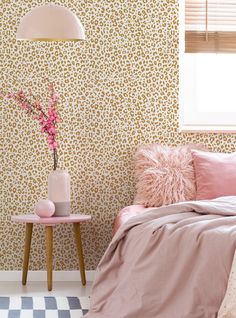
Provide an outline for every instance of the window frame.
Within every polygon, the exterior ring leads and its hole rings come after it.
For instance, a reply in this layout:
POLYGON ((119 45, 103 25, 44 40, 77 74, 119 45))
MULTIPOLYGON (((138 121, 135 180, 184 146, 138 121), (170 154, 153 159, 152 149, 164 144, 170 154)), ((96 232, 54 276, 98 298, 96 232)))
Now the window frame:
POLYGON ((214 112, 210 113, 197 111, 194 107, 194 102, 190 102, 193 101, 194 97, 193 90, 194 92, 194 66, 192 62, 190 63, 188 59, 185 54, 190 54, 185 52, 185 0, 179 0, 179 132, 204 132, 227 133, 236 133, 236 112, 231 113, 229 112, 214 112), (187 84, 187 75, 191 80, 191 86, 189 90, 189 80, 187 84), (187 107, 187 105, 192 105, 192 107, 187 107))

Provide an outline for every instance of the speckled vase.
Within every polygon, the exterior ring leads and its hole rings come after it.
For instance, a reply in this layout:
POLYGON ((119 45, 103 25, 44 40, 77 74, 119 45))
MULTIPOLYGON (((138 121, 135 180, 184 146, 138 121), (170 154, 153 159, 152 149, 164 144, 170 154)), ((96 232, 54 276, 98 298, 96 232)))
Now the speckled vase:
POLYGON ((50 173, 48 179, 48 198, 54 203, 55 207, 55 213, 52 215, 57 217, 64 216, 69 216, 70 214, 70 177, 69 173, 65 170, 55 170, 50 173))

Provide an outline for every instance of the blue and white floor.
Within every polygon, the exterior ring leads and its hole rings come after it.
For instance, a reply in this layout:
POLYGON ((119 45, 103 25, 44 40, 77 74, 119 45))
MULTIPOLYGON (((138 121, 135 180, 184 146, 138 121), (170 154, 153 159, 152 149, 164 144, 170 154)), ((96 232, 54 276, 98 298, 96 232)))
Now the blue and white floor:
POLYGON ((81 283, 75 282, 54 282, 54 290, 51 292, 47 292, 46 289, 45 282, 31 282, 26 286, 21 286, 20 282, 10 282, 8 283, 4 282, 0 284, 0 318, 81 318, 88 311, 90 303, 89 297, 91 290, 91 283, 87 283, 86 287, 82 286, 81 283))

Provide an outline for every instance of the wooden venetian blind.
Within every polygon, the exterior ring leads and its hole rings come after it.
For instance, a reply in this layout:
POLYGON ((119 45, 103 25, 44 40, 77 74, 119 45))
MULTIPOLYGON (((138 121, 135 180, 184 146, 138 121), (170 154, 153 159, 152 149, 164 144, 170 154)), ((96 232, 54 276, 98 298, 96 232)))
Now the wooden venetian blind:
POLYGON ((200 52, 207 53, 212 53, 216 52, 223 53, 236 53, 236 0, 185 0, 185 52, 190 53, 196 53, 200 52))

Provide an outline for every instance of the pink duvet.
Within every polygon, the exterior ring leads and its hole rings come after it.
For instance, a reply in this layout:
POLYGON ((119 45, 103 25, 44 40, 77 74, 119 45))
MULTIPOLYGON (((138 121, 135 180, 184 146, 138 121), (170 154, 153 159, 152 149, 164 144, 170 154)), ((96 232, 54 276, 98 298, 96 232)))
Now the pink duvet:
POLYGON ((119 212, 115 220, 113 228, 113 235, 115 234, 119 227, 125 223, 130 219, 135 216, 140 215, 152 209, 157 209, 155 208, 146 208, 145 206, 141 205, 132 205, 124 208, 119 212))
POLYGON ((181 203, 154 209, 132 218, 119 228, 103 257, 97 269, 97 273, 93 287, 91 309, 85 318, 215 318, 219 309, 225 293, 236 245, 236 197, 226 197, 208 201, 198 201, 181 203))

